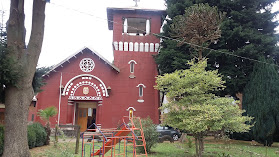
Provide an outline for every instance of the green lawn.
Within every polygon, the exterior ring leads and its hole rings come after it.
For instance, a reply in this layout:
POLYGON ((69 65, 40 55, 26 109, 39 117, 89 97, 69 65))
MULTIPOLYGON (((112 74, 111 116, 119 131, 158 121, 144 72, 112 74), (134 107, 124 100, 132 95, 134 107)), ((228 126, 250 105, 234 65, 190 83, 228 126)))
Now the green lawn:
MULTIPOLYGON (((267 147, 251 145, 251 142, 247 142, 241 141, 230 140, 230 142, 227 142, 220 140, 216 141, 212 140, 206 141, 205 148, 204 157, 226 157, 230 156, 235 157, 279 157, 279 144, 275 143, 272 147, 267 147)), ((152 148, 152 152, 147 156, 152 157, 190 157, 195 155, 195 147, 193 142, 193 148, 189 148, 187 143, 174 142, 176 143, 163 142, 165 143, 160 143, 155 146, 157 147, 152 148)), ((81 157, 81 145, 79 153, 80 154, 74 155, 75 146, 75 142, 63 142, 65 143, 60 142, 56 149, 53 145, 50 146, 46 146, 38 148, 31 149, 31 153, 33 157, 81 157)), ((89 148, 85 148, 87 149, 86 157, 90 156, 89 153, 89 148)), ((132 156, 132 153, 128 153, 128 157, 132 156)), ((123 150, 123 144, 120 149, 123 150)), ((109 156, 110 152, 105 155, 109 156)))

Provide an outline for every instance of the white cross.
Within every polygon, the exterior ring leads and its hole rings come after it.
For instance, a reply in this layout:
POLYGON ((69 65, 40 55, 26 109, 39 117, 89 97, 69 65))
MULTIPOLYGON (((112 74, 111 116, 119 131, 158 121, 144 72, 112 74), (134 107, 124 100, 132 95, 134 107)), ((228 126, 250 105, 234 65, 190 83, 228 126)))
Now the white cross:
POLYGON ((135 1, 135 7, 139 6, 138 5, 137 3, 141 0, 132 0, 135 1))

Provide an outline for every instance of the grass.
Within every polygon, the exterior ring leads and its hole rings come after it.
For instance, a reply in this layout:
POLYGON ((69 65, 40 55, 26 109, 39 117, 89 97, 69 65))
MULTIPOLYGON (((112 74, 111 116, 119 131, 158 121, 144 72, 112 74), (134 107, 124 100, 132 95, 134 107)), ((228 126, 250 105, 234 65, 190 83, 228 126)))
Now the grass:
MULTIPOLYGON (((241 157, 245 156, 250 157, 275 157, 279 156, 279 143, 274 143, 272 147, 265 147, 258 144, 255 145, 254 143, 244 141, 228 140, 230 141, 222 140, 207 139, 205 146, 205 151, 203 155, 205 157, 241 157)), ((157 147, 152 148, 151 153, 147 156, 152 157, 193 157, 195 154, 195 147, 193 142, 193 148, 189 148, 189 145, 186 143, 174 142, 176 143, 163 142, 165 143, 160 143, 155 146, 157 147)), ((60 142, 56 148, 52 145, 31 149, 31 153, 33 157, 81 157, 81 143, 80 145, 79 154, 74 155, 75 145, 74 139, 70 142, 60 142)), ((87 146, 86 151, 86 157, 90 156, 89 150, 89 146, 87 146)), ((106 155, 107 156, 111 155, 109 151, 106 155)), ((132 153, 129 153, 128 157, 132 156, 132 153)), ((121 150, 123 150, 123 143, 121 146, 121 150)))

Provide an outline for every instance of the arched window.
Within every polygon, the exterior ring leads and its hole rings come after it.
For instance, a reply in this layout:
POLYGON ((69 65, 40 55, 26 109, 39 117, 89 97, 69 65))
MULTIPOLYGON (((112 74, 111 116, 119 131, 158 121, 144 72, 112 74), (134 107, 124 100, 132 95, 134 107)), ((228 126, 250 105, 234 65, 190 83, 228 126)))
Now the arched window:
POLYGON ((143 84, 138 84, 138 86, 137 86, 139 89, 139 98, 138 102, 144 102, 143 97, 143 89, 147 87, 143 84))
POLYGON ((136 63, 137 65, 136 61, 132 60, 127 63, 130 64, 130 73, 134 73, 135 65, 136 63))

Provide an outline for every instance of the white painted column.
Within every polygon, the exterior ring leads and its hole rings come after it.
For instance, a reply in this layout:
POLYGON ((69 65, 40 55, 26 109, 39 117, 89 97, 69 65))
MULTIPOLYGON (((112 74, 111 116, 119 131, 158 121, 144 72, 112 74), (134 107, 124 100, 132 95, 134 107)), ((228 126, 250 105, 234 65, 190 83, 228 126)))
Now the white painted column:
POLYGON ((147 19, 146 22, 146 35, 149 35, 150 33, 150 19, 147 19))
POLYGON ((135 42, 134 47, 134 51, 139 51, 139 46, 138 42, 135 42))
POLYGON ((124 33, 127 34, 128 26, 127 18, 125 18, 124 21, 124 26, 123 24, 124 29, 124 33))
POLYGON ((119 51, 123 51, 123 42, 119 42, 119 51))
POLYGON ((150 52, 154 52, 154 43, 150 43, 150 52))
POLYGON ((155 46, 155 52, 158 52, 159 48, 159 43, 156 43, 155 46))
POLYGON ((145 47, 144 50, 145 52, 149 52, 149 44, 147 43, 145 43, 145 47))
POLYGON ((129 45, 129 51, 133 51, 133 42, 130 42, 129 45))
POLYGON ((142 52, 144 51, 144 43, 141 42, 140 44, 140 48, 139 51, 142 52))
POLYGON ((128 42, 124 42, 124 51, 128 51, 128 42))
POLYGON ((118 50, 118 42, 116 41, 112 44, 114 45, 114 49, 117 50, 118 50))

